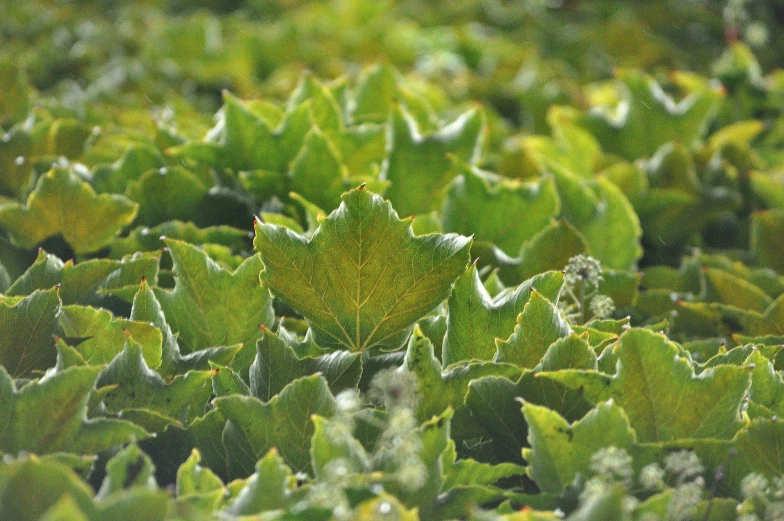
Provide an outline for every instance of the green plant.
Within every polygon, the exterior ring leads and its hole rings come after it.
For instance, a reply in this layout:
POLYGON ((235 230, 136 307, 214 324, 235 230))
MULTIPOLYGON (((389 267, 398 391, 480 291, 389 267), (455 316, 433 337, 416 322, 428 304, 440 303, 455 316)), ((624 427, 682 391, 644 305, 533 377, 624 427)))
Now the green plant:
MULTIPOLYGON (((18 520, 416 520, 747 520, 780 518, 784 457, 773 449, 782 439, 784 314, 783 179, 784 84, 768 49, 721 44, 723 20, 714 3, 674 2, 665 21, 643 2, 625 8, 613 2, 528 3, 520 13, 504 2, 466 0, 438 9, 422 1, 234 2, 197 9, 191 1, 153 1, 140 8, 121 2, 0 3, 0 455, 0 518, 18 520), (705 16, 703 45, 683 53, 695 36, 681 32, 698 13, 705 16), (561 23, 577 15, 585 22, 572 30, 561 23), (637 39, 643 28, 668 38, 637 39)), ((753 17, 775 28, 775 16, 760 8, 753 17)))

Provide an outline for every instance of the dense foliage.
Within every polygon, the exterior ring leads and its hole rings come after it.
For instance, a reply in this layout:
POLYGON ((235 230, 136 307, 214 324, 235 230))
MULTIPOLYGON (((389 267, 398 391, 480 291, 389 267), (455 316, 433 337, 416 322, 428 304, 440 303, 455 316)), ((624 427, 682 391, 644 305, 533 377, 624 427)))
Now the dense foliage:
POLYGON ((784 76, 782 58, 784 5, 776 1, 583 2, 472 0, 436 3, 417 0, 57 2, 0 2, 0 468, 0 520, 505 520, 771 520, 784 518, 784 378, 784 76))

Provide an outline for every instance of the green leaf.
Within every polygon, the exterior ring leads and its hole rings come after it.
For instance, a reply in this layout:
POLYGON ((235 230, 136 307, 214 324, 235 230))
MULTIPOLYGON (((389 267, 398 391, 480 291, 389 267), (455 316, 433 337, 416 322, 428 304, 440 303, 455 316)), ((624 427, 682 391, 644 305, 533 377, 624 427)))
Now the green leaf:
POLYGON ((93 367, 72 367, 54 374, 42 381, 33 381, 17 391, 4 367, 0 367, 0 417, 2 424, 0 431, 0 452, 15 454, 22 451, 44 454, 60 452, 71 452, 79 454, 93 454, 116 445, 147 437, 147 432, 129 422, 110 419, 86 419, 87 402, 101 368, 93 367))
POLYGON ((0 89, 3 93, 3 97, 0 100, 0 123, 4 126, 8 124, 23 120, 25 118, 30 107, 29 94, 31 90, 25 73, 25 69, 20 62, 16 59, 10 55, 4 55, 0 63, 0 89))
POLYGON ((152 226, 168 221, 177 220, 187 221, 195 218, 200 204, 208 192, 209 187, 205 186, 199 178, 187 169, 175 166, 162 168, 146 172, 138 180, 129 182, 125 194, 131 200, 139 204, 137 223, 152 226), (176 197, 172 197, 172 193, 176 193, 176 197))
POLYGON ((164 521, 167 515, 169 507, 169 496, 164 490, 150 490, 139 487, 118 493, 97 504, 98 513, 95 518, 99 521, 164 521))
MULTIPOLYGON (((439 497, 443 489, 444 471, 444 455, 451 447, 450 433, 451 427, 452 410, 448 409, 438 416, 434 417, 420 426, 417 431, 421 441, 421 446, 418 457, 426 472, 425 482, 420 488, 412 490, 406 483, 390 482, 384 488, 397 497, 409 508, 419 507, 420 519, 442 519, 438 511, 449 506, 449 497, 445 495, 439 497)), ((382 471, 391 472, 397 471, 397 463, 391 458, 382 463, 382 471)), ((443 516, 448 519, 455 516, 443 516)))
POLYGON ((81 340, 75 347, 90 365, 108 364, 122 351, 128 334, 140 344, 146 363, 150 366, 156 368, 161 365, 162 335, 159 329, 149 323, 114 317, 109 311, 83 306, 72 305, 62 307, 59 317, 60 325, 66 337, 81 340))
POLYGON ((523 458, 529 463, 528 474, 542 491, 560 494, 565 486, 571 483, 578 473, 585 477, 592 475, 590 468, 591 457, 600 449, 606 447, 614 447, 628 450, 636 441, 635 433, 625 412, 610 400, 599 405, 580 420, 570 424, 557 413, 548 408, 526 403, 522 409, 528 428, 528 439, 531 447, 523 449, 523 458))
POLYGON ((104 500, 112 495, 127 489, 139 487, 155 490, 157 486, 154 475, 154 465, 150 459, 135 443, 131 443, 111 458, 106 465, 106 474, 96 495, 96 501, 104 500))
POLYGON ((334 435, 345 430, 345 420, 330 420, 314 415, 313 420, 315 431, 312 439, 310 452, 314 475, 318 479, 330 479, 330 465, 342 464, 346 470, 348 474, 362 474, 368 472, 371 468, 371 459, 359 441, 348 433, 341 435, 334 435))
POLYGON ((748 310, 762 313, 773 301, 765 292, 755 285, 739 277, 722 270, 706 267, 704 270, 705 274, 706 288, 705 300, 729 305, 748 310))
POLYGON ((144 174, 151 170, 157 170, 164 166, 164 158, 156 147, 146 144, 134 144, 127 147, 120 158, 111 165, 98 165, 92 173, 93 185, 98 192, 120 194, 124 193, 129 182, 137 180, 144 174))
POLYGON ((496 343, 498 354, 498 359, 523 368, 533 368, 538 364, 549 348, 558 339, 566 337, 572 334, 572 330, 553 303, 532 288, 530 296, 522 312, 518 317, 513 333, 507 340, 498 339, 496 343))
POLYGON ((60 498, 52 507, 48 509, 44 515, 37 520, 41 521, 89 521, 85 514, 83 513, 74 500, 69 494, 63 494, 60 498))
POLYGON ((784 249, 779 241, 772 240, 768 238, 780 236, 784 228, 784 210, 771 210, 753 213, 751 220, 751 232, 750 247, 757 265, 774 269, 784 275, 784 249))
POLYGON ((482 111, 474 109, 464 113, 452 123, 433 134, 421 135, 416 122, 400 105, 392 111, 388 134, 388 155, 382 168, 381 179, 392 182, 386 193, 396 210, 401 214, 406 216, 424 213, 439 208, 443 195, 442 191, 459 172, 448 155, 452 155, 463 162, 473 165, 477 161, 484 127, 484 117, 482 111))
POLYGON ((121 229, 133 221, 138 207, 123 196, 102 194, 98 196, 88 183, 82 181, 71 170, 55 168, 40 177, 35 189, 28 198, 25 206, 15 203, 0 204, 0 226, 8 231, 14 243, 23 248, 33 248, 46 239, 60 233, 77 254, 93 252, 109 244, 121 229))
POLYGON ((93 512, 92 489, 77 476, 67 465, 49 458, 39 458, 34 455, 29 455, 3 465, 0 469, 0 513, 6 519, 17 521, 38 521, 49 511, 51 519, 66 521, 79 521, 79 517, 58 518, 49 510, 68 498, 71 507, 60 506, 57 510, 82 514, 82 519, 89 519, 83 512, 93 512))
POLYGON ((276 335, 268 331, 264 331, 256 346, 256 357, 250 369, 250 388, 252 395, 266 402, 283 390, 286 385, 299 378, 319 373, 327 380, 331 391, 334 395, 343 390, 357 387, 362 373, 362 365, 360 354, 343 351, 337 351, 317 357, 298 358, 294 350, 276 335))
POLYGON ((565 369, 597 370, 597 359, 591 346, 587 343, 585 335, 578 336, 573 334, 553 343, 547 351, 539 364, 534 371, 526 371, 516 384, 512 397, 520 397, 529 402, 541 406, 545 406, 559 414, 569 421, 574 421, 582 417, 592 408, 592 404, 584 398, 582 389, 572 389, 565 385, 545 378, 538 378, 537 373, 543 371, 555 371, 565 369))
POLYGON ((399 220, 391 205, 377 196, 358 189, 345 194, 340 207, 326 218, 310 240, 277 226, 257 222, 255 245, 264 264, 262 278, 275 294, 303 315, 312 329, 315 342, 323 347, 341 347, 356 351, 363 351, 377 346, 394 349, 405 341, 413 323, 447 297, 452 283, 466 267, 471 240, 454 235, 413 237, 409 220, 399 220))
POLYGON ((101 374, 97 382, 98 387, 112 387, 103 398, 107 412, 124 416, 150 430, 156 430, 164 416, 170 422, 188 423, 187 418, 188 408, 200 411, 200 417, 212 390, 210 383, 213 376, 213 371, 190 371, 184 375, 178 375, 168 382, 146 364, 139 343, 127 340, 123 349, 111 362, 101 374), (152 411, 156 415, 145 422, 146 411, 152 411), (130 417, 131 410, 142 410, 138 414, 130 417))
POLYGON ((216 397, 234 394, 245 395, 251 395, 250 390, 248 386, 237 372, 230 368, 211 363, 213 373, 212 382, 212 394, 216 397))
POLYGON ((642 256, 642 248, 640 242, 642 231, 639 219, 632 206, 617 186, 602 176, 590 180, 582 179, 569 172, 554 170, 555 178, 562 206, 562 214, 578 230, 588 246, 591 255, 600 260, 604 268, 624 270, 635 269, 637 260, 642 256))
POLYGON ((410 371, 417 376, 419 400, 416 411, 419 420, 424 421, 441 414, 449 407, 456 409, 463 404, 471 381, 486 376, 500 376, 514 378, 520 376, 520 369, 509 364, 488 362, 482 363, 455 364, 446 370, 442 370, 441 363, 435 358, 432 344, 428 338, 423 335, 420 329, 416 327, 409 341, 403 365, 397 371, 410 371))
POLYGON ((153 251, 162 249, 164 245, 161 238, 177 239, 192 244, 216 244, 228 247, 233 251, 242 251, 249 248, 248 232, 229 226, 215 226, 204 228, 200 228, 189 222, 172 221, 151 228, 145 227, 136 228, 126 237, 116 239, 112 242, 109 257, 118 258, 140 251, 153 251))
POLYGON ((619 108, 620 116, 615 121, 609 116, 600 112, 594 112, 584 117, 579 123, 585 126, 599 141, 605 151, 619 155, 631 161, 652 156, 662 144, 673 141, 689 146, 704 134, 706 127, 722 96, 719 90, 707 87, 692 93, 677 103, 648 75, 630 68, 616 71, 616 77, 623 89, 623 98, 619 108))
POLYGON ((255 472, 249 479, 237 497, 226 509, 227 514, 239 516, 258 514, 283 508, 286 506, 295 487, 295 482, 290 469, 278 453, 277 449, 272 448, 256 463, 255 472))
POLYGON ((627 498, 625 488, 620 485, 614 485, 607 491, 592 497, 584 503, 566 519, 569 521, 595 521, 609 519, 620 521, 629 521, 631 517, 626 507, 625 502, 627 498))
POLYGON ((365 69, 358 80, 354 98, 350 114, 353 121, 359 124, 374 123, 383 123, 387 121, 391 110, 396 109, 396 104, 400 102, 404 103, 406 108, 421 126, 426 126, 436 119, 436 115, 423 95, 414 92, 406 86, 399 73, 389 63, 380 63, 365 69))
POLYGON ((518 254, 522 245, 552 222, 560 210, 560 200, 552 177, 544 177, 534 182, 522 183, 517 180, 498 180, 492 183, 490 176, 475 168, 460 164, 462 168, 462 175, 456 177, 449 187, 442 212, 442 223, 444 231, 469 235, 474 234, 476 240, 493 243, 508 255, 514 256, 518 254))
POLYGON ((224 91, 223 125, 219 153, 220 163, 235 170, 253 170, 260 169, 283 173, 299 151, 305 136, 312 126, 309 103, 303 103, 288 111, 276 129, 271 128, 267 121, 253 113, 242 101, 224 91))
POLYGON ((211 347, 231 345, 241 343, 251 345, 260 337, 259 325, 271 326, 273 319, 272 300, 267 289, 258 282, 262 266, 258 256, 249 257, 232 273, 219 266, 198 248, 180 241, 170 239, 165 241, 173 261, 176 282, 173 291, 158 288, 154 291, 171 329, 179 335, 180 347, 185 354, 211 347))
MULTIPOLYGON (((227 491, 220 478, 209 469, 201 466, 201 455, 197 449, 193 449, 190 456, 177 470, 176 487, 176 497, 181 501, 194 500, 208 512, 215 510, 227 491)), ((189 501, 189 505, 194 503, 189 501)))
POLYGON ((762 417, 772 418, 784 416, 784 382, 772 363, 756 348, 745 360, 745 364, 752 369, 751 374, 751 385, 748 395, 749 403, 747 411, 751 418, 762 417))
POLYGON ((593 371, 565 370, 539 374, 539 376, 557 381, 574 388, 583 388, 587 398, 595 403, 612 398, 625 410, 640 440, 645 442, 668 441, 686 438, 707 438, 730 439, 743 424, 738 411, 749 386, 748 370, 735 366, 719 366, 695 376, 693 366, 679 355, 678 346, 662 335, 643 329, 631 329, 623 334, 613 350, 618 357, 617 372, 612 377, 593 371))
POLYGON ((302 147, 292 165, 290 173, 291 179, 291 189, 325 210, 330 211, 338 207, 341 200, 340 196, 346 189, 346 172, 342 165, 337 152, 324 134, 318 127, 313 127, 306 136, 302 147))
POLYGON ((21 200, 29 188, 32 178, 32 162, 29 158, 32 154, 32 140, 29 133, 17 128, 11 128, 0 141, 0 170, 3 174, 0 178, 0 194, 7 195, 21 200))
POLYGON ((131 320, 152 324, 161 331, 162 341, 161 364, 155 370, 160 374, 166 376, 184 373, 191 369, 197 369, 204 370, 209 369, 209 362, 225 365, 229 363, 242 348, 241 344, 233 346, 208 348, 193 352, 188 355, 182 355, 177 342, 177 337, 170 329, 153 289, 143 280, 134 298, 130 316, 131 320))
POLYGON ((310 470, 309 451, 310 441, 314 431, 311 416, 315 414, 328 418, 335 412, 335 403, 324 377, 315 375, 296 380, 290 384, 268 402, 264 403, 256 398, 236 395, 221 397, 214 400, 215 407, 236 427, 235 435, 243 437, 251 453, 247 454, 232 453, 227 445, 228 457, 243 460, 250 458, 255 461, 275 446, 284 460, 297 472, 310 470))
POLYGON ((54 365, 56 354, 52 337, 57 324, 57 317, 61 307, 57 288, 44 291, 39 290, 26 297, 0 296, 0 366, 5 367, 14 378, 30 377, 36 372, 43 371, 54 365))
POLYGON ((725 478, 720 487, 730 494, 737 497, 742 497, 741 483, 744 477, 753 472, 761 474, 769 479, 774 479, 784 474, 784 458, 777 448, 784 434, 784 425, 781 421, 764 418, 760 418, 751 421, 748 426, 740 431, 732 443, 711 443, 708 439, 704 444, 695 446, 695 451, 705 465, 710 468, 722 467, 725 478))
POLYGON ((377 123, 383 123, 388 117, 389 111, 394 101, 398 96, 398 74, 393 67, 386 63, 380 63, 364 70, 358 80, 351 117, 358 123, 372 122, 377 123))
POLYGON ((448 301, 447 331, 444 337, 442 363, 447 366, 455 362, 470 360, 492 360, 497 351, 495 343, 496 338, 508 338, 513 332, 517 317, 523 310, 533 289, 544 292, 545 297, 553 301, 557 301, 564 276, 559 272, 548 272, 530 279, 515 288, 492 299, 482 284, 476 266, 471 266, 456 282, 448 301))
POLYGON ((506 269, 502 267, 501 276, 506 283, 516 283, 549 270, 562 270, 568 263, 569 259, 582 253, 588 253, 589 249, 583 237, 572 225, 565 221, 559 220, 549 225, 522 246, 518 262, 506 269))
POLYGON ((63 304, 99 305, 103 294, 110 292, 114 294, 134 291, 142 279, 156 281, 158 272, 158 260, 156 256, 139 254, 122 260, 93 259, 75 264, 70 260, 64 263, 57 257, 40 250, 37 258, 24 274, 18 278, 8 290, 6 295, 28 295, 39 289, 48 289, 59 284, 59 294, 63 304))
POLYGON ((446 490, 456 487, 465 486, 475 486, 490 485, 502 479, 525 474, 525 467, 510 463, 503 463, 495 465, 480 462, 470 459, 460 459, 454 463, 450 468, 445 469, 445 477, 443 488, 446 490))
POLYGON ((562 384, 541 378, 536 378, 537 371, 551 371, 568 368, 583 369, 596 369, 597 361, 592 349, 582 337, 573 334, 552 344, 535 371, 525 371, 516 383, 506 378, 494 377, 485 377, 470 382, 465 402, 471 416, 482 430, 487 431, 497 457, 503 461, 520 461, 520 450, 526 443, 527 426, 520 410, 518 399, 522 397, 526 402, 547 407, 570 421, 575 421, 584 416, 593 406, 582 397, 582 391, 570 389, 562 384))

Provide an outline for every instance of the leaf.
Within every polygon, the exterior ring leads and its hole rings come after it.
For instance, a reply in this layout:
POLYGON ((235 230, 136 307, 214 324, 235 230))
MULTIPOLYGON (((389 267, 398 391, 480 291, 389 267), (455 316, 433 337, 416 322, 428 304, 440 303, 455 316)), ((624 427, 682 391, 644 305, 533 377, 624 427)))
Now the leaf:
POLYGON ((253 113, 242 101, 224 91, 224 103, 219 154, 220 164, 235 170, 253 170, 260 169, 283 173, 299 151, 305 136, 312 126, 309 110, 309 103, 303 103, 287 112, 277 128, 272 129, 267 121, 253 113))
POLYGON ((313 127, 305 137, 303 145, 292 165, 290 173, 291 179, 291 189, 300 194, 309 201, 328 211, 337 208, 341 200, 341 195, 347 187, 345 183, 346 173, 337 152, 322 131, 317 127, 313 127))
POLYGON ((118 258, 140 251, 152 251, 159 250, 164 246, 161 237, 181 240, 188 243, 197 245, 206 244, 216 244, 228 247, 233 251, 242 251, 249 248, 248 232, 229 226, 216 226, 201 228, 189 222, 171 221, 151 228, 141 227, 135 229, 126 237, 116 239, 112 242, 109 257, 118 258))
POLYGON ((774 269, 784 275, 784 249, 779 241, 769 240, 770 237, 780 236, 784 227, 784 210, 768 210, 754 213, 751 218, 750 239, 750 247, 757 265, 774 269))
POLYGON ((315 342, 324 347, 347 348, 353 351, 364 351, 374 347, 394 349, 405 341, 413 323, 447 297, 452 283, 466 267, 471 240, 454 235, 414 237, 408 220, 399 220, 391 205, 377 196, 359 189, 346 193, 340 207, 326 218, 310 240, 277 226, 257 222, 255 246, 260 253, 264 268, 262 279, 276 295, 303 315, 312 329, 315 342))
POLYGON ((152 226, 168 221, 177 220, 187 221, 194 218, 201 203, 207 194, 209 187, 204 185, 200 179, 187 169, 175 166, 162 168, 146 172, 138 180, 129 182, 125 194, 131 200, 139 204, 137 223, 152 226), (172 197, 171 193, 176 193, 176 197, 172 197))
POLYGON ((559 272, 548 272, 530 279, 520 285, 512 291, 501 294, 498 298, 492 299, 482 284, 476 266, 472 265, 456 282, 448 301, 447 331, 444 337, 442 363, 447 366, 455 362, 471 360, 491 361, 496 353, 495 338, 508 338, 513 332, 517 318, 528 301, 533 288, 539 291, 544 291, 545 297, 551 300, 557 300, 562 285, 563 275, 559 272))
POLYGON ((695 92, 689 93, 687 97, 676 103, 649 75, 630 69, 616 71, 616 79, 622 87, 622 99, 618 112, 622 115, 614 121, 601 111, 595 111, 582 118, 579 123, 587 128, 599 141, 605 151, 619 155, 631 161, 652 156, 662 144, 672 141, 688 146, 703 135, 707 125, 722 97, 718 90, 707 87, 695 92))
POLYGON ((121 194, 125 193, 128 183, 139 179, 142 175, 151 170, 157 170, 164 166, 164 158, 156 147, 146 144, 132 144, 126 148, 121 157, 111 165, 99 165, 92 171, 93 186, 99 192, 106 193, 121 194))
POLYGON ((167 382, 147 365, 142 355, 139 343, 127 340, 123 349, 111 362, 101 374, 97 382, 98 387, 113 387, 102 398, 108 412, 130 418, 135 422, 150 430, 158 430, 162 415, 170 422, 188 423, 187 414, 189 407, 201 411, 200 417, 212 390, 210 383, 213 375, 213 371, 190 371, 184 375, 179 375, 167 382), (155 417, 145 421, 146 411, 156 413, 155 417), (131 410, 142 410, 135 416, 130 416, 131 410))
POLYGON ((720 484, 724 494, 742 498, 742 479, 752 473, 758 473, 771 480, 784 474, 784 458, 780 449, 781 440, 784 435, 784 425, 781 421, 764 418, 753 419, 745 428, 740 430, 734 440, 729 443, 719 443, 706 440, 694 446, 695 452, 706 467, 714 469, 721 467, 725 478, 720 484))
POLYGON ((532 288, 530 296, 522 312, 518 317, 513 333, 507 340, 496 340, 498 359, 523 368, 533 368, 538 364, 549 348, 558 339, 566 337, 572 334, 572 330, 553 303, 532 288))
MULTIPOLYGON (((176 472, 179 466, 186 461, 194 448, 198 449, 205 466, 214 472, 224 481, 228 480, 226 460, 226 453, 221 440, 226 420, 217 410, 213 409, 202 416, 193 420, 187 427, 169 422, 164 418, 163 424, 160 431, 156 432, 156 437, 140 441, 140 447, 151 457, 158 467, 156 474, 160 482, 173 483, 176 479, 176 472)), ((152 419, 151 412, 145 419, 152 419)))
POLYGON ((70 495, 65 494, 60 497, 60 500, 51 507, 46 512, 42 517, 38 518, 39 521, 88 521, 88 519, 78 506, 70 495))
POLYGON ((330 420, 314 415, 313 420, 315 430, 312 438, 310 451, 315 479, 329 480, 331 468, 338 464, 343 465, 347 474, 360 474, 367 473, 372 468, 371 459, 360 442, 348 432, 342 435, 334 435, 345 430, 345 419, 330 420))
POLYGON ((570 421, 577 421, 593 408, 582 396, 582 392, 570 389, 562 384, 541 378, 536 378, 536 371, 550 371, 568 368, 597 369, 596 355, 582 337, 573 334, 552 344, 534 371, 525 371, 516 382, 500 377, 484 377, 470 382, 465 402, 475 423, 486 432, 493 445, 494 452, 501 461, 522 461, 520 450, 526 443, 527 426, 520 409, 518 399, 522 397, 526 402, 547 407, 570 421))
POLYGON ((2 422, 0 429, 0 452, 15 454, 22 451, 44 454, 60 452, 71 452, 79 454, 93 454, 116 445, 147 437, 145 431, 129 422, 111 419, 86 419, 86 407, 89 396, 97 379, 100 367, 72 367, 54 374, 41 381, 33 381, 17 391, 4 367, 0 367, 0 418, 2 422))
POLYGON ((525 473, 525 467, 510 463, 503 463, 495 465, 480 462, 470 459, 460 459, 453 464, 450 468, 445 469, 445 479, 443 487, 446 490, 456 487, 465 486, 478 486, 491 485, 502 479, 522 475, 525 473))
POLYGON ((209 469, 201 466, 201 455, 197 449, 193 449, 190 456, 177 470, 176 489, 176 495, 179 501, 190 500, 198 500, 198 505, 203 507, 206 511, 216 510, 226 491, 221 479, 209 469))
POLYGON ((157 486, 154 475, 154 465, 148 456, 142 452, 135 443, 131 443, 112 457, 106 464, 106 474, 96 495, 96 501, 104 500, 112 495, 127 489, 139 487, 155 490, 157 486))
POLYGON ((582 389, 572 389, 565 385, 545 378, 537 378, 538 372, 571 369, 597 370, 597 359, 593 349, 586 341, 586 335, 579 336, 572 334, 567 337, 559 339, 550 346, 541 361, 533 371, 526 371, 516 384, 512 397, 521 397, 527 402, 546 407, 556 412, 569 421, 575 421, 581 418, 592 408, 592 404, 584 398, 582 389))
POLYGON ((695 376, 693 368, 688 361, 680 357, 678 347, 663 336, 644 329, 631 329, 623 334, 613 350, 618 357, 617 372, 612 377, 593 371, 565 370, 547 373, 539 373, 539 377, 555 380, 571 387, 584 389, 586 398, 595 403, 612 398, 625 410, 641 442, 648 442, 703 438, 730 439, 743 424, 739 416, 739 409, 749 385, 748 370, 734 366, 719 366, 695 376))
POLYGON ((27 77, 25 73, 25 68, 9 52, 9 55, 4 55, 0 63, 0 89, 3 93, 3 97, 0 100, 0 123, 4 126, 24 119, 30 109, 30 101, 29 94, 31 90, 27 77))
POLYGON ((492 442, 494 454, 500 461, 522 462, 520 449, 526 444, 527 427, 517 399, 519 392, 514 381, 504 377, 488 376, 473 380, 469 383, 465 403, 473 419, 487 434, 487 438, 492 442))
POLYGON ((444 231, 469 235, 474 234, 476 240, 493 243, 508 255, 515 256, 519 253, 521 246, 553 221, 560 211, 560 200, 552 177, 544 177, 534 182, 522 183, 517 180, 498 180, 492 183, 490 176, 484 174, 478 169, 461 164, 462 175, 456 177, 449 187, 442 211, 442 223, 444 231))
POLYGON ((166 242, 173 261, 176 282, 173 291, 160 288, 154 290, 170 328, 178 334, 182 352, 187 354, 211 347, 232 345, 240 343, 252 345, 260 335, 259 325, 271 326, 274 315, 268 290, 258 282, 262 266, 258 256, 249 257, 232 273, 222 268, 196 247, 180 241, 169 239, 166 242))
POLYGON ((640 241, 642 230, 639 219, 632 206, 617 186, 602 176, 589 180, 579 178, 569 172, 555 170, 554 173, 560 199, 562 215, 578 230, 588 246, 591 255, 601 261, 604 268, 623 270, 635 269, 637 260, 643 255, 640 241))
POLYGON ((0 194, 21 199, 29 188, 32 178, 32 163, 29 158, 32 154, 32 139, 29 133, 17 128, 11 128, 0 140, 0 170, 3 174, 0 178, 0 194))
POLYGON ((43 371, 54 365, 56 354, 52 337, 57 324, 57 316, 61 307, 57 288, 44 291, 39 290, 26 297, 0 296, 0 366, 4 367, 14 378, 23 378, 32 376, 36 371, 43 371))
POLYGON ((251 457, 254 462, 273 447, 278 449, 279 454, 295 472, 310 471, 309 453, 310 441, 314 431, 311 416, 315 414, 328 418, 335 412, 335 403, 325 379, 318 375, 297 379, 290 384, 268 402, 264 403, 255 398, 236 395, 221 397, 214 400, 215 407, 232 423, 236 426, 238 436, 242 436, 252 452, 248 454, 234 454, 227 448, 229 457, 241 460, 251 457))
POLYGON ((484 117, 482 111, 474 109, 464 113, 453 122, 433 134, 421 135, 417 125, 412 116, 399 105, 392 110, 388 133, 388 156, 383 164, 380 176, 382 180, 389 180, 391 184, 386 193, 394 208, 402 215, 415 215, 438 209, 442 199, 442 191, 460 171, 448 156, 452 155, 464 162, 473 165, 477 161, 482 139, 482 130, 484 126, 484 117))
POLYGON ((162 341, 162 335, 160 330, 150 323, 118 318, 114 318, 110 312, 101 309, 82 306, 73 305, 63 306, 59 316, 60 324, 66 337, 81 340, 75 348, 90 365, 108 364, 122 350, 126 340, 126 335, 130 335, 141 346, 143 355, 147 364, 152 367, 156 368, 161 365, 162 341))
POLYGON ((607 491, 590 498, 568 517, 568 521, 592 521, 606 519, 612 519, 618 521, 629 521, 631 517, 624 504, 626 497, 625 487, 619 485, 614 485, 607 491))
POLYGON ((567 265, 570 258, 580 254, 589 252, 589 248, 581 234, 568 222, 559 220, 549 225, 523 245, 518 262, 508 269, 502 268, 501 275, 503 280, 507 283, 517 283, 517 281, 525 280, 545 271, 554 270, 560 271, 567 265))
POLYGON ((706 267, 704 270, 705 274, 706 288, 705 300, 734 306, 743 309, 762 313, 773 301, 768 295, 757 286, 723 270, 706 267))
POLYGON ((255 472, 249 479, 237 497, 226 509, 227 514, 237 516, 251 515, 284 508, 287 504, 294 489, 294 480, 290 470, 281 457, 276 449, 272 448, 256 463, 255 472))
MULTIPOLYGON (((33 455, 28 455, 3 465, 0 469, 0 513, 6 519, 17 521, 38 521, 61 500, 69 499, 72 508, 67 509, 73 512, 92 512, 94 508, 92 502, 92 489, 85 483, 65 464, 49 458, 40 458, 33 455)), ((78 517, 68 517, 63 521, 79 521, 78 517)), ((89 519, 83 513, 83 519, 89 519)), ((64 506, 57 510, 65 510, 64 506)))
POLYGON ((419 398, 416 410, 417 416, 420 422, 442 414, 449 407, 456 409, 463 404, 471 381, 486 376, 500 376, 512 378, 519 376, 521 370, 509 364, 488 362, 482 363, 455 364, 443 372, 440 362, 435 358, 432 344, 428 338, 423 335, 420 329, 416 327, 409 341, 403 364, 397 371, 410 371, 417 376, 417 387, 419 398))
POLYGON ((784 416, 784 382, 772 363, 760 351, 755 349, 744 362, 747 367, 751 368, 751 385, 748 395, 749 403, 747 411, 751 418, 762 417, 772 418, 784 416))
POLYGON ((600 449, 606 447, 614 447, 628 450, 636 441, 636 436, 623 409, 617 406, 610 400, 599 405, 584 417, 571 425, 558 414, 548 408, 526 403, 522 409, 528 428, 528 437, 530 448, 523 449, 523 457, 528 463, 528 474, 542 491, 558 494, 580 474, 584 477, 592 475, 590 468, 591 457, 600 449))
POLYGON ((114 294, 134 291, 141 279, 156 281, 158 272, 158 260, 155 256, 139 254, 122 260, 92 259, 76 264, 71 261, 63 262, 56 256, 40 250, 35 261, 23 275, 19 277, 7 291, 7 295, 28 295, 39 289, 49 289, 58 284, 60 298, 64 305, 77 304, 98 306, 101 302, 103 293, 110 292, 114 294))
POLYGON ((209 362, 227 365, 240 350, 243 346, 214 347, 196 351, 187 355, 182 355, 177 342, 177 337, 171 330, 153 290, 144 279, 134 297, 130 316, 131 320, 148 323, 161 330, 162 338, 161 363, 155 370, 160 374, 166 376, 184 373, 191 369, 197 369, 204 370, 209 369, 209 362))
POLYGON ((334 395, 343 390, 357 387, 362 373, 362 365, 360 354, 343 351, 338 351, 313 358, 298 358, 293 349, 276 335, 268 331, 264 331, 256 346, 256 357, 250 369, 250 388, 252 395, 266 402, 283 390, 286 385, 299 378, 319 373, 327 380, 331 391, 334 395))
POLYGON ((39 178, 35 189, 28 198, 25 206, 14 202, 0 205, 0 226, 8 231, 14 243, 23 248, 33 248, 46 239, 60 233, 77 254, 93 252, 109 244, 121 229, 133 221, 138 207, 123 196, 102 194, 98 196, 88 183, 82 181, 70 169, 54 168, 39 178))

